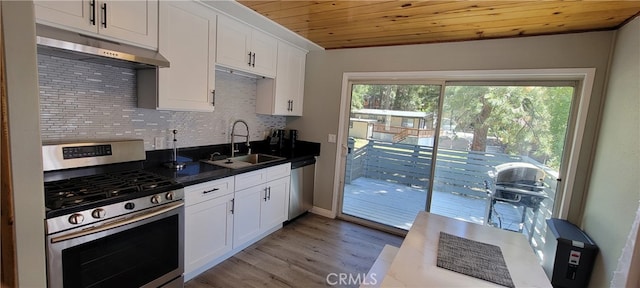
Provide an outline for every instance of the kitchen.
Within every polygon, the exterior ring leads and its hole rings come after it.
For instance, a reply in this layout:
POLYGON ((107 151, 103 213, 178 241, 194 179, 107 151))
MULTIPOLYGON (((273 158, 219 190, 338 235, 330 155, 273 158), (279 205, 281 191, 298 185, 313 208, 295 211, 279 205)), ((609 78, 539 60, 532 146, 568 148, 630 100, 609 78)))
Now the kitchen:
MULTIPOLYGON (((467 43, 428 45, 417 47, 366 49, 352 51, 311 52, 307 59, 307 77, 305 85, 305 107, 327 107, 323 109, 305 109, 305 117, 288 122, 286 127, 302 131, 302 139, 323 144, 318 166, 332 167, 336 147, 326 142, 326 134, 335 134, 336 119, 326 119, 325 115, 338 110, 338 100, 327 102, 325 94, 339 95, 339 75, 344 71, 376 70, 383 66, 390 70, 412 70, 528 68, 557 67, 595 67, 601 73, 596 75, 595 97, 591 100, 596 106, 605 101, 599 98, 607 92, 607 103, 615 103, 604 108, 602 125, 637 125, 637 121, 617 121, 618 117, 636 117, 607 110, 625 106, 625 101, 637 101, 632 97, 623 95, 637 95, 638 91, 628 85, 605 88, 605 75, 613 32, 592 32, 592 33, 526 38, 515 40, 491 40, 467 43), (449 55, 451 48, 458 51, 452 59, 423 59, 436 62, 430 65, 397 56, 421 53, 428 55, 449 55), (577 53, 555 53, 555 51, 567 51, 576 47, 590 47, 577 53), (390 59, 377 64, 369 59, 390 59), (493 59, 492 63, 486 63, 481 59, 493 59), (501 50, 494 47, 507 47, 509 51, 501 50), (614 89, 627 89, 631 92, 623 92, 614 89), (623 97, 620 104, 615 97, 623 97)), ((17 178, 27 178, 14 180, 14 189, 18 191, 41 191, 41 184, 35 183, 38 176, 33 174, 33 163, 39 163, 39 159, 34 157, 40 149, 40 141, 32 141, 40 136, 38 119, 26 115, 38 115, 38 97, 22 97, 19 102, 11 102, 13 95, 38 95, 34 68, 26 70, 26 66, 36 67, 35 51, 23 48, 34 46, 33 39, 25 39, 26 31, 16 28, 34 21, 29 7, 21 7, 17 3, 3 4, 3 21, 12 25, 4 25, 5 38, 10 45, 7 49, 7 64, 10 117, 21 117, 9 122, 20 127, 12 129, 12 159, 29 159, 23 163, 14 162, 12 169, 17 178)), ((633 169, 614 175, 605 170, 619 171, 619 169, 605 168, 614 163, 606 158, 617 154, 602 149, 599 143, 590 182, 585 178, 584 188, 595 191, 586 197, 584 222, 588 232, 602 246, 612 245, 611 251, 596 267, 597 284, 607 283, 615 267, 620 250, 629 230, 633 212, 637 207, 637 195, 621 187, 617 204, 599 199, 612 190, 604 187, 612 176, 616 184, 628 183, 632 186, 637 177, 629 174, 633 169), (614 222, 620 219, 612 219, 611 211, 620 211, 620 207, 626 207, 625 223, 606 234, 598 228, 600 221, 614 222)), ((41 211, 43 206, 41 193, 23 193, 15 197, 19 269, 31 272, 19 275, 21 283, 26 286, 42 286, 44 274, 43 254, 30 252, 43 249, 43 231, 28 227, 41 227, 43 215, 26 214, 32 211, 41 211)), ((320 191, 332 191, 333 169, 317 171, 317 177, 325 180, 318 184, 315 190, 320 191)), ((332 210, 331 192, 316 195, 316 206, 327 211, 332 210)), ((638 54, 632 46, 622 46, 613 54, 615 62, 638 54)), ((620 79, 638 69, 628 66, 627 70, 612 70, 611 81, 620 79)), ((607 134, 620 128, 602 129, 598 137, 592 131, 588 138, 601 142, 608 138, 607 134)), ((627 151, 636 151, 638 146, 631 141, 624 143, 627 151)), ((618 143, 609 147, 616 151, 621 151, 618 143)), ((638 21, 627 24, 634 28, 638 21)), ((634 164, 628 159, 620 163, 634 164)), ((632 127, 626 131, 638 131, 632 127)))

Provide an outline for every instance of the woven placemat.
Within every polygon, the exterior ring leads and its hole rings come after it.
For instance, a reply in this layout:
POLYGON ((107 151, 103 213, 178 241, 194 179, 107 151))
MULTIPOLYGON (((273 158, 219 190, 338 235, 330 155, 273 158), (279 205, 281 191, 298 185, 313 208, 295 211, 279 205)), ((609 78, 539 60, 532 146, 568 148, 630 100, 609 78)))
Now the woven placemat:
POLYGON ((443 268, 508 287, 515 287, 505 263, 500 247, 463 238, 442 232, 440 232, 437 257, 437 266, 443 268))

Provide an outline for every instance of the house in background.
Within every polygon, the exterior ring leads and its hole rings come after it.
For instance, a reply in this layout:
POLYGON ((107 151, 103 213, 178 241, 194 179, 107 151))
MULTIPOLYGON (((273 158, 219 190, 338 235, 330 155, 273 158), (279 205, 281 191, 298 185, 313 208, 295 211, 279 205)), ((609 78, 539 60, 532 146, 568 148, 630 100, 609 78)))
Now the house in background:
POLYGON ((419 111, 406 111, 375 109, 357 109, 352 111, 351 110, 349 135, 358 137, 364 139, 373 139, 397 143, 399 142, 423 145, 433 145, 433 137, 435 132, 434 119, 433 114, 419 111), (360 137, 355 135, 362 135, 366 137, 360 137))

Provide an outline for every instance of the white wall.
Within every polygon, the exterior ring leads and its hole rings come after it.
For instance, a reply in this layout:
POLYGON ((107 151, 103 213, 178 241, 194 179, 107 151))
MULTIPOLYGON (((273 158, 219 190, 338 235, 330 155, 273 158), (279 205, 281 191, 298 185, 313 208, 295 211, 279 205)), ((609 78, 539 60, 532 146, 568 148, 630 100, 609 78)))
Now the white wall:
MULTIPOLYGON (((332 204, 336 144, 327 142, 327 134, 337 134, 338 128, 342 78, 344 72, 470 70, 569 68, 596 68, 596 74, 588 117, 586 125, 590 128, 585 133, 577 174, 573 202, 580 207, 590 168, 591 154, 604 83, 610 49, 613 38, 613 32, 594 32, 520 38, 404 46, 314 51, 308 53, 305 87, 304 117, 288 120, 287 128, 299 129, 302 139, 323 143, 316 170, 317 176, 314 199, 314 205, 321 208, 331 210, 332 204)), ((579 211, 570 211, 570 220, 579 221, 579 211)))
POLYGON ((7 78, 9 127, 15 220, 18 279, 19 287, 45 287, 46 277, 44 243, 44 206, 42 164, 39 122, 38 89, 35 38, 35 28, 33 12, 33 5, 31 1, 1 1, 2 12, 7 78))
POLYGON ((588 189, 582 227, 594 240, 600 248, 600 252, 589 287, 604 287, 608 286, 633 222, 640 198, 640 45, 640 19, 636 18, 617 32, 604 105, 600 130, 597 142, 592 174, 588 189))

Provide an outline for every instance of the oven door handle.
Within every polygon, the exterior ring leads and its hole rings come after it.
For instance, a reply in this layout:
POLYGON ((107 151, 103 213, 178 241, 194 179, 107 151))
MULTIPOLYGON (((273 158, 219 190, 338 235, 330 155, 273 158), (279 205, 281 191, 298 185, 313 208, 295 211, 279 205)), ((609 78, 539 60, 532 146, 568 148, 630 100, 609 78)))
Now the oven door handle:
POLYGON ((50 243, 55 243, 64 241, 108 230, 116 228, 147 219, 151 218, 156 216, 170 211, 180 207, 184 205, 184 202, 180 201, 180 202, 173 204, 167 205, 166 207, 146 213, 130 218, 96 227, 71 233, 64 235, 52 238, 50 243))

